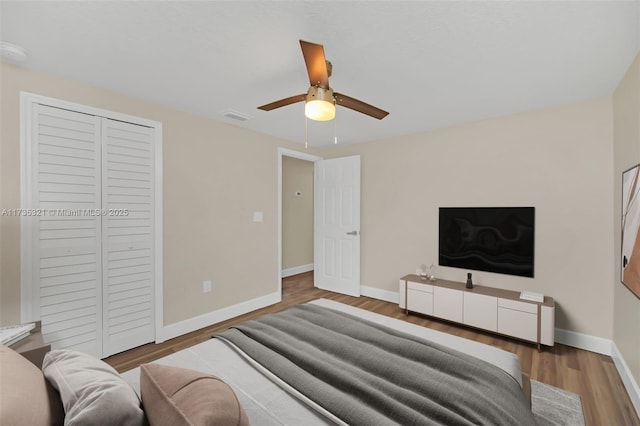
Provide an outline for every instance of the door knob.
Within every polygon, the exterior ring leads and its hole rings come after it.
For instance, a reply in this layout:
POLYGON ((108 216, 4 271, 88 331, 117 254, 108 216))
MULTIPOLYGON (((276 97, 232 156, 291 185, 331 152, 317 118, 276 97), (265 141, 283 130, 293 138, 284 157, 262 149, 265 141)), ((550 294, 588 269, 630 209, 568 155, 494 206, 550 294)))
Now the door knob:
POLYGON ((357 236, 359 232, 355 230, 353 231, 347 232, 346 234, 348 235, 357 236))

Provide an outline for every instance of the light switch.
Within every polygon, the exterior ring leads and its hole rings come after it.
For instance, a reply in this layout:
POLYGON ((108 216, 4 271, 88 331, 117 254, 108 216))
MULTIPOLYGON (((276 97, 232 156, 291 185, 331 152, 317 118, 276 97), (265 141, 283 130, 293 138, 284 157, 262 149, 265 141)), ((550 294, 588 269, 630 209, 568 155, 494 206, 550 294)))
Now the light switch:
POLYGON ((255 211, 254 213, 253 211, 253 222, 263 222, 263 212, 259 211, 255 211))

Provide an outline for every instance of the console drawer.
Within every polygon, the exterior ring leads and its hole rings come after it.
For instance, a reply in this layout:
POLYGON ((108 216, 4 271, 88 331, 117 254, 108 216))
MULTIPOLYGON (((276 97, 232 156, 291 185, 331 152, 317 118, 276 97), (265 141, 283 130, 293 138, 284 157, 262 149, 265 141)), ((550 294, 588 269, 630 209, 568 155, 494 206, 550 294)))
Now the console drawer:
POLYGON ((407 282, 408 286, 408 290, 416 290, 431 293, 433 293, 433 285, 429 284, 417 283, 415 282, 409 281, 407 282))
POLYGON ((537 314, 537 304, 524 302, 515 300, 506 299, 498 298, 498 307, 502 307, 507 308, 514 310, 531 313, 533 314, 537 314))

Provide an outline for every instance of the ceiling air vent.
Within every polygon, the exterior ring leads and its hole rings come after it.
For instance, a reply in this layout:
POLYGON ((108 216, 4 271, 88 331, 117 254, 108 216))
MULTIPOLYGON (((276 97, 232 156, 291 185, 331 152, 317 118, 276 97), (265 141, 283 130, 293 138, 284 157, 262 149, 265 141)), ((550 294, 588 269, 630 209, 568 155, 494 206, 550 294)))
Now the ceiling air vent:
POLYGON ((222 113, 222 115, 226 118, 238 121, 243 121, 241 122, 247 121, 252 118, 249 115, 243 114, 236 111, 229 110, 222 113))
POLYGON ((27 51, 23 48, 17 45, 5 42, 0 42, 0 54, 1 58, 13 63, 21 63, 27 60, 29 55, 27 51))

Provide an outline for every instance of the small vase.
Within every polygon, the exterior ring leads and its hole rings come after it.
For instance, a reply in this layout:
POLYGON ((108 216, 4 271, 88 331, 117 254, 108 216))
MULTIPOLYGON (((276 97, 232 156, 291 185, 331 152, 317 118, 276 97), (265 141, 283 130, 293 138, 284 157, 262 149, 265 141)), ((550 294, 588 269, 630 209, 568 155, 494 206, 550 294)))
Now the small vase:
POLYGON ((432 281, 436 281, 436 275, 435 277, 436 268, 434 264, 431 264, 430 268, 429 276, 429 280, 432 281))
POLYGON ((467 273, 466 288, 471 289, 473 288, 472 277, 472 273, 467 273))
POLYGON ((419 275, 422 280, 427 280, 428 278, 427 267, 425 264, 421 264, 423 265, 420 265, 420 273, 419 275))

